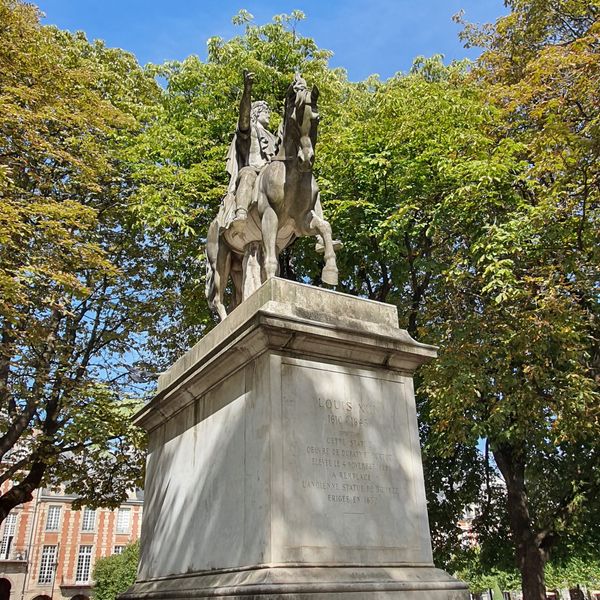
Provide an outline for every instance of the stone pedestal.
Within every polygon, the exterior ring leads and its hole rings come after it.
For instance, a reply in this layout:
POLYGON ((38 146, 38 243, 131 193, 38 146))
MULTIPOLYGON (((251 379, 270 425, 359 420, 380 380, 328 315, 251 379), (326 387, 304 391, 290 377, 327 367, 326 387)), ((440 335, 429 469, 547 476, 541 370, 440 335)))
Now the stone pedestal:
POLYGON ((160 377, 157 396, 137 416, 137 422, 148 430, 150 442, 138 580, 122 600, 203 598, 368 599, 462 600, 468 598, 465 585, 433 567, 412 382, 413 370, 436 356, 435 348, 414 342, 398 325, 396 307, 272 278, 160 377))

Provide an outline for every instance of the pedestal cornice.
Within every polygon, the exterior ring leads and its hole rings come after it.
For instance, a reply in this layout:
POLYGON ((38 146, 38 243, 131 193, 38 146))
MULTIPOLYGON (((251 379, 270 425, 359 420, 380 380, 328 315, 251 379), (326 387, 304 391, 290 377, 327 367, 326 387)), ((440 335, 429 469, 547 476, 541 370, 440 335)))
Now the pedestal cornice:
POLYGON ((267 282, 159 377, 157 394, 152 401, 137 413, 134 422, 148 430, 152 430, 213 386, 267 350, 284 352, 288 355, 300 357, 308 354, 313 357, 370 368, 378 367, 410 374, 419 366, 437 357, 437 349, 433 346, 416 342, 406 331, 398 327, 397 310, 394 306, 276 278, 267 282))

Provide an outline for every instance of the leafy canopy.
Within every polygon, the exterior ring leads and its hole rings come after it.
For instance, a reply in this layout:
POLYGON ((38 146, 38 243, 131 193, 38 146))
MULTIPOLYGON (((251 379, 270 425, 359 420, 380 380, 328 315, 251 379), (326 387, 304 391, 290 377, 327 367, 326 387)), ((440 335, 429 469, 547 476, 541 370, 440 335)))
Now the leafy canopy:
POLYGON ((40 26, 38 10, 15 0, 0 1, 0 218, 0 476, 5 492, 0 498, 0 522, 13 507, 31 498, 33 490, 42 485, 65 485, 67 491, 83 495, 87 504, 118 504, 133 483, 142 481, 143 434, 131 425, 130 416, 138 405, 137 393, 124 385, 126 372, 118 365, 131 363, 156 314, 155 301, 158 293, 152 279, 152 250, 133 226, 128 203, 132 185, 123 156, 124 148, 139 131, 147 109, 158 98, 158 87, 129 54, 87 41, 85 36, 40 26))

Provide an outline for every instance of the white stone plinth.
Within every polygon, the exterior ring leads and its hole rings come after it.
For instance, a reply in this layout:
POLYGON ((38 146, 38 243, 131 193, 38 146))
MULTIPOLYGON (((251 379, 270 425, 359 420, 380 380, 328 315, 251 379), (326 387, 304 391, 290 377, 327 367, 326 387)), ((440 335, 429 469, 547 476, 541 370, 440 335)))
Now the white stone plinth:
POLYGON ((137 422, 148 430, 150 441, 138 580, 122 600, 204 598, 284 598, 288 600, 338 598, 398 598, 420 600, 467 599, 466 586, 433 567, 412 382, 413 369, 436 356, 435 348, 417 343, 398 327, 396 307, 272 278, 160 377, 157 396, 137 416, 137 422))

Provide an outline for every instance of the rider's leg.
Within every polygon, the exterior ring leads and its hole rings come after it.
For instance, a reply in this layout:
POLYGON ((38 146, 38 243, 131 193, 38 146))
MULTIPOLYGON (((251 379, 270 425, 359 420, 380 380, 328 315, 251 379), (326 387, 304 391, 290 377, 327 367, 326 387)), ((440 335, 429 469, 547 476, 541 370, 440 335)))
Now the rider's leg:
POLYGON ((238 177, 238 181, 236 193, 236 210, 235 221, 242 221, 246 220, 249 206, 251 201, 253 188, 257 175, 256 171, 251 167, 245 167, 240 170, 238 177))

